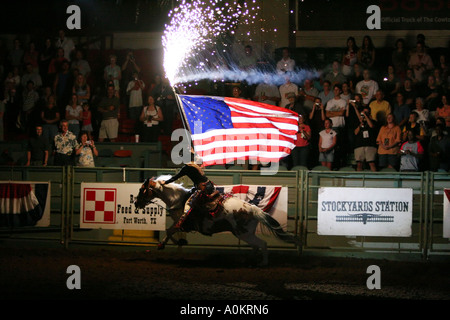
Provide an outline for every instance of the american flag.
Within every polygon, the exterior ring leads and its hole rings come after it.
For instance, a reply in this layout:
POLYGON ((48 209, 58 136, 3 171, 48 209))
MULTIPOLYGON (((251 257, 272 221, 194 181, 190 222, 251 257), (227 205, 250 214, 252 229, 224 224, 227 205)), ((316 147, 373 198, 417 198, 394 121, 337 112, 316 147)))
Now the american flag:
POLYGON ((178 95, 180 103, 191 134, 194 150, 202 160, 204 166, 232 163, 236 160, 256 160, 264 163, 277 162, 288 155, 295 146, 296 134, 298 130, 298 114, 290 110, 266 104, 243 99, 223 97, 178 95))

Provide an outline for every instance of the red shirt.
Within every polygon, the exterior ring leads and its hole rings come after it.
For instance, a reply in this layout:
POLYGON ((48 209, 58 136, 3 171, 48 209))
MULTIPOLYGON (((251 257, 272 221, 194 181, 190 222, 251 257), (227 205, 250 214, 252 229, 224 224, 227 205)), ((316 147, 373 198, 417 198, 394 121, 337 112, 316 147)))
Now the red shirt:
MULTIPOLYGON (((306 139, 301 137, 302 134, 299 132, 297 132, 297 139, 295 143, 296 146, 299 147, 303 147, 309 145, 309 140, 306 139)), ((303 124, 303 131, 308 132, 310 137, 311 134, 311 130, 309 126, 305 124, 303 124)))

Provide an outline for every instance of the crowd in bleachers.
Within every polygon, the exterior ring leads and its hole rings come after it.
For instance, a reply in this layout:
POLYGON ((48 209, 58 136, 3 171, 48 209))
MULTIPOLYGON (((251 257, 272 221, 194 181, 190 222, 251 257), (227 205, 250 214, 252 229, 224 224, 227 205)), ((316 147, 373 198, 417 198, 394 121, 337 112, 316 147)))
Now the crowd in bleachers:
MULTIPOLYGON (((306 79, 299 84, 288 77, 297 70, 300 64, 291 57, 289 48, 282 49, 282 56, 273 63, 274 72, 285 75, 286 83, 279 85, 264 83, 252 86, 243 81, 233 89, 231 95, 275 105, 296 111, 300 116, 297 144, 291 155, 281 161, 289 168, 296 167, 314 168, 318 165, 336 170, 352 166, 358 170, 370 169, 374 171, 388 168, 404 171, 449 171, 450 148, 448 132, 450 126, 449 67, 447 53, 431 54, 423 36, 419 34, 415 48, 407 48, 402 38, 397 41, 387 64, 380 67, 374 46, 369 36, 362 38, 360 48, 353 37, 349 37, 341 56, 324 67, 317 78, 306 79)), ((39 154, 29 159, 28 164, 67 164, 58 154, 64 149, 77 155, 87 153, 89 158, 96 156, 94 140, 100 142, 116 142, 120 137, 120 127, 130 122, 129 135, 139 134, 142 142, 154 142, 164 136, 169 136, 180 121, 173 90, 166 79, 156 73, 150 82, 141 79, 144 72, 130 49, 121 60, 113 53, 99 70, 93 68, 84 50, 75 46, 74 42, 61 29, 55 38, 50 37, 41 44, 31 41, 25 44, 16 38, 12 50, 0 45, 0 76, 2 80, 0 111, 0 140, 30 139, 30 153, 36 153, 33 148, 48 148, 48 155, 39 154), (36 144, 36 132, 42 141, 36 144), (65 130, 72 134, 69 140, 65 134, 65 130), (58 144, 63 144, 64 148, 58 150, 58 144)), ((252 52, 252 48, 247 45, 245 58, 241 59, 239 68, 254 68, 258 62, 252 52)), ((74 157, 68 157, 68 161, 73 161, 74 157)))

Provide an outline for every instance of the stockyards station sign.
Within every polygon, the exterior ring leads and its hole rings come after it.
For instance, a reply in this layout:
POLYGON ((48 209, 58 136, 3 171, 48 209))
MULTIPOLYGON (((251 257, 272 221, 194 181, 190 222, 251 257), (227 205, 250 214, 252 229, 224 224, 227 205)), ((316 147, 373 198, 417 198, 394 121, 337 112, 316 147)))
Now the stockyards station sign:
POLYGON ((325 187, 319 189, 318 202, 318 235, 325 235, 371 236, 385 236, 404 237, 411 236, 413 199, 413 191, 409 188, 343 188, 325 187))
POLYGON ((105 183, 81 183, 80 222, 80 227, 94 229, 117 229, 140 230, 148 230, 161 231, 166 229, 166 215, 165 204, 159 199, 154 199, 152 203, 148 205, 143 209, 137 209, 134 204, 136 198, 142 183, 121 183, 117 184, 105 183))

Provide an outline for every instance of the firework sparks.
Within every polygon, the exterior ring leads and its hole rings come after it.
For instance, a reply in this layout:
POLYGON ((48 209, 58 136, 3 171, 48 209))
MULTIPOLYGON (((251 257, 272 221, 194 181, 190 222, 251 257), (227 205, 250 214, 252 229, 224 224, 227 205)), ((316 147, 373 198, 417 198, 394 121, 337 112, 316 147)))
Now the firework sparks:
MULTIPOLYGON (((178 0, 179 5, 169 13, 170 23, 166 27, 162 39, 164 51, 164 67, 166 75, 172 86, 184 83, 205 79, 217 81, 240 81, 245 80, 252 84, 261 82, 270 79, 272 83, 279 85, 285 82, 285 76, 274 74, 268 75, 256 70, 240 70, 234 61, 232 50, 234 36, 238 25, 252 24, 256 19, 259 8, 256 4, 256 0, 248 1, 200 0, 178 0)), ((291 75, 291 81, 302 81, 311 74, 304 70, 291 75)))

